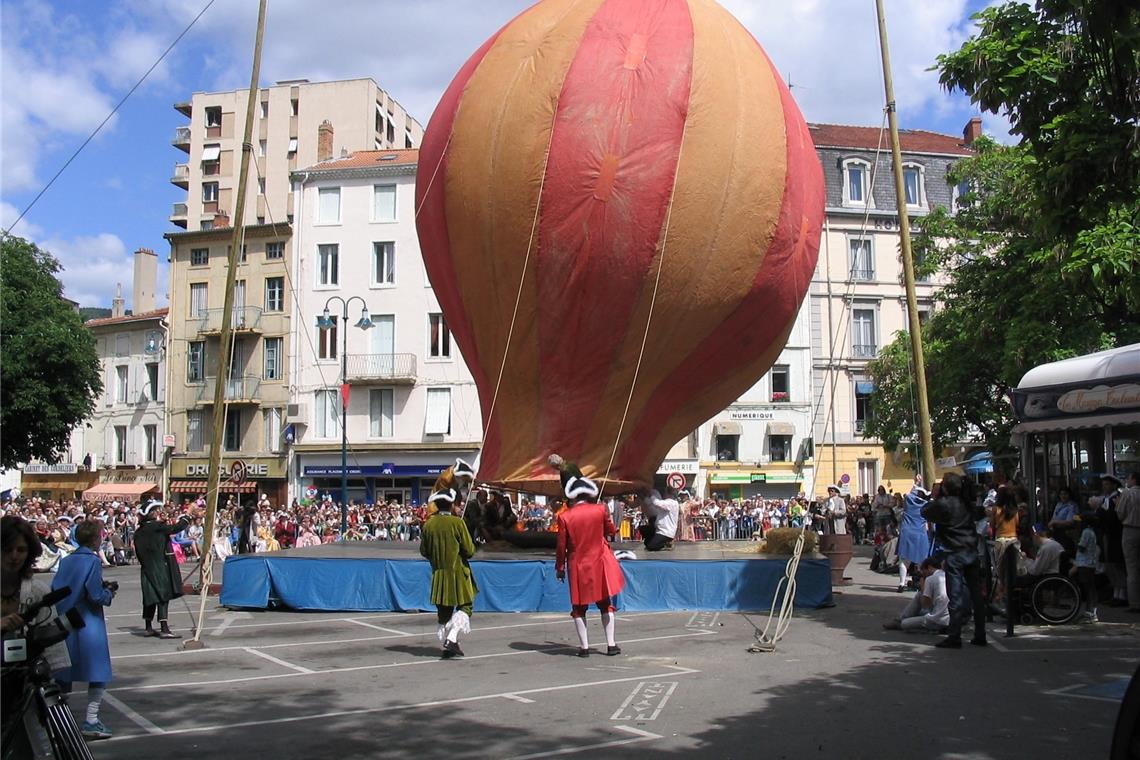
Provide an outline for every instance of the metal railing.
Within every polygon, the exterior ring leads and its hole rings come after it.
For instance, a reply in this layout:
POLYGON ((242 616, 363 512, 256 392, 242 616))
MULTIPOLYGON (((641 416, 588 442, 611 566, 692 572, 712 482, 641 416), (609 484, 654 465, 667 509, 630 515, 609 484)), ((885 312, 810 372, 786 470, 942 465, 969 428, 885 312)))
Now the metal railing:
POLYGON ((172 145, 178 145, 189 144, 191 139, 191 131, 189 127, 178 127, 175 131, 175 135, 172 141, 172 145))
POLYGON ((188 207, 186 203, 179 202, 173 204, 171 216, 173 218, 185 218, 188 213, 188 207))
MULTIPOLYGON (((256 401, 259 396, 261 378, 257 376, 232 376, 227 378, 225 390, 225 400, 229 402, 256 401)), ((215 390, 216 376, 208 376, 199 390, 198 403, 213 403, 215 390)))
MULTIPOLYGON (((259 331, 263 308, 247 306, 245 307, 236 307, 232 310, 231 329, 238 331, 259 331)), ((198 329, 200 333, 215 333, 220 332, 224 309, 220 308, 203 310, 198 329)))
POLYGON ((864 358, 872 358, 877 356, 877 346, 866 344, 853 344, 852 349, 853 356, 864 358))
POLYGON ((875 279, 874 271, 870 269, 858 269, 854 268, 849 271, 849 280, 866 281, 870 281, 875 279))
POLYGON ((188 182, 189 178, 189 165, 185 163, 176 163, 173 172, 171 179, 172 183, 179 183, 188 182))
POLYGON ((416 378, 416 355, 411 353, 373 353, 371 354, 349 354, 346 358, 346 373, 348 381, 414 382, 416 378))

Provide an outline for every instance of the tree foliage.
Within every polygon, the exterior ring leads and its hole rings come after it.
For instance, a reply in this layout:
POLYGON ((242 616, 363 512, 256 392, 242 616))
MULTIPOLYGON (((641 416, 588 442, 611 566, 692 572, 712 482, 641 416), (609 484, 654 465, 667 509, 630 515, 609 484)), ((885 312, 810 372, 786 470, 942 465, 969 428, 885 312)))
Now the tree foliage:
MULTIPOLYGON (((1009 432, 1014 422, 1008 394, 1027 370, 1041 363, 1140 340, 1140 65, 1140 11, 1137 4, 1075 0, 1043 0, 1035 6, 1013 1, 978 13, 979 31, 957 51, 938 57, 942 85, 965 93, 984 110, 1005 114, 1021 142, 1007 148, 982 137, 975 155, 961 161, 948 173, 951 181, 966 189, 953 212, 941 208, 924 218, 913 247, 923 269, 944 271, 949 282, 940 297, 944 305, 923 325, 923 341, 935 447, 962 440, 983 441, 998 454, 1009 448, 1009 432)), ((868 369, 876 383, 868 431, 891 447, 916 436, 911 404, 899 405, 913 393, 909 338, 901 333, 868 369)))
POLYGON ((93 412, 95 396, 101 392, 100 368, 93 337, 83 324, 78 313, 62 297, 62 287, 56 275, 62 269, 54 257, 22 238, 4 235, 0 260, 0 459, 0 466, 10 468, 35 458, 55 463, 67 445, 71 430, 93 412))

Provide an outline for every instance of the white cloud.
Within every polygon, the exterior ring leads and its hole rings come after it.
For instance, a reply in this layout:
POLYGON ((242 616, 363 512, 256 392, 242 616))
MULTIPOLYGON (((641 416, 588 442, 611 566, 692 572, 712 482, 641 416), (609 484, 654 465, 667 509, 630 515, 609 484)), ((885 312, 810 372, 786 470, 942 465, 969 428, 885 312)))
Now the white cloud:
POLYGON ((64 295, 84 306, 108 306, 115 293, 117 283, 122 285, 125 297, 131 298, 131 258, 122 240, 116 235, 109 233, 100 234, 65 239, 51 238, 36 241, 37 245, 54 255, 61 263, 63 270, 59 275, 64 285, 64 295))

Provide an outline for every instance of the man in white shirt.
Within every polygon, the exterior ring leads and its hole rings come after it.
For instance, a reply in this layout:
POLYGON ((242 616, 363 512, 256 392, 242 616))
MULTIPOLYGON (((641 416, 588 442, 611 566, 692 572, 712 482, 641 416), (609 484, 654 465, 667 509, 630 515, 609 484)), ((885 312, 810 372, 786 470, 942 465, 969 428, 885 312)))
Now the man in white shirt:
POLYGON ((678 524, 679 502, 673 498, 670 490, 666 489, 664 497, 654 489, 643 497, 642 511, 649 517, 649 522, 639 527, 647 551, 672 550, 678 524))
POLYGON ((1060 574, 1060 559, 1064 550, 1062 545, 1051 537, 1050 529, 1046 526, 1040 525, 1035 529, 1034 542, 1037 548, 1036 557, 1029 562, 1028 575, 1034 578, 1050 575, 1060 574))
POLYGON ((919 575, 923 577, 921 588, 913 597, 898 617, 884 624, 884 628, 891 630, 923 630, 931 632, 938 632, 949 625, 949 603, 944 572, 939 558, 932 557, 923 561, 919 568, 919 575))

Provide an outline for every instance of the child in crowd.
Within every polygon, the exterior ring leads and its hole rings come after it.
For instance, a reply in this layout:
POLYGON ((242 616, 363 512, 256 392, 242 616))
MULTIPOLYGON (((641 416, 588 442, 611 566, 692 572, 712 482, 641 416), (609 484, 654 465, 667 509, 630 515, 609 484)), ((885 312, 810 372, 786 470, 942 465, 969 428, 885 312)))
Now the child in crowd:
POLYGON ((1077 621, 1081 623, 1097 623, 1097 593, 1095 583, 1096 566, 1099 558, 1099 548, 1095 531, 1097 519, 1095 515, 1086 515, 1081 522, 1083 526, 1077 545, 1077 550, 1074 565, 1071 572, 1075 577, 1081 592, 1083 609, 1077 621))

